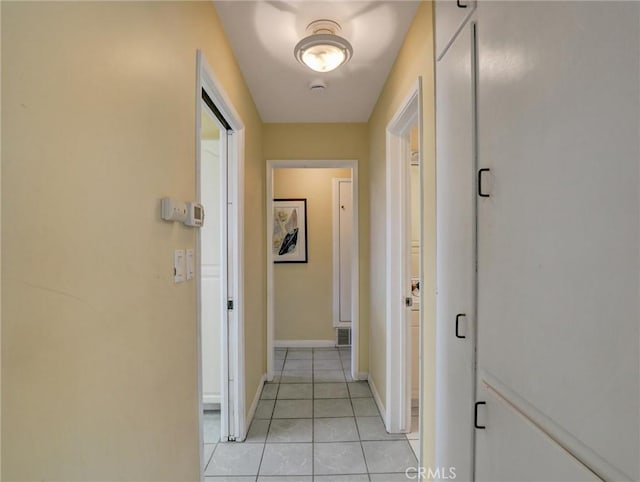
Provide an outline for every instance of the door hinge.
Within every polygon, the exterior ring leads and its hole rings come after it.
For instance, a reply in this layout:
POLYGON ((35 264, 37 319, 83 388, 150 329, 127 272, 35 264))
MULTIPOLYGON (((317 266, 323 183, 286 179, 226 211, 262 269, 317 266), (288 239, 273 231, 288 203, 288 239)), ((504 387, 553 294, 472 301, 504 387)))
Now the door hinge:
POLYGON ((228 299, 227 302, 227 310, 233 310, 234 308, 234 303, 233 299, 228 299))
POLYGON ((486 401, 479 401, 475 403, 474 410, 474 425, 475 429, 486 429, 486 425, 479 425, 478 420, 478 407, 481 405, 486 405, 486 401))

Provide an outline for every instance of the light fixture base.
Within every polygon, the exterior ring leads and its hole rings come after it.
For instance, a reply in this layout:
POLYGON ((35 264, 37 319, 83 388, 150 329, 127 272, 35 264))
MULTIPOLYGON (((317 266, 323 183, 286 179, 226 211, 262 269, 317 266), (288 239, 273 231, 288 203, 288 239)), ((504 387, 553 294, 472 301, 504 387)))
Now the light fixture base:
POLYGON ((326 19, 319 19, 309 24, 307 30, 312 32, 311 34, 299 41, 294 50, 294 55, 299 62, 311 69, 317 72, 325 73, 334 70, 349 61, 353 53, 352 45, 345 39, 334 33, 341 30, 340 26, 337 22, 326 19))

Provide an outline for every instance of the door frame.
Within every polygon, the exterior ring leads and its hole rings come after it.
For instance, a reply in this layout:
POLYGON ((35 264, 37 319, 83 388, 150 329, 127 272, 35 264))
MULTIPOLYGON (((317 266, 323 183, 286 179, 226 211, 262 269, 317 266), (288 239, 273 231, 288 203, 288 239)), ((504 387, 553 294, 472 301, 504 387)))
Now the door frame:
MULTIPOLYGON (((241 119, 212 69, 207 63, 201 50, 196 51, 196 128, 195 143, 196 169, 195 184, 196 200, 200 200, 200 177, 201 163, 200 140, 200 110, 202 103, 202 90, 205 90, 231 128, 227 133, 227 202, 231 202, 232 208, 228 224, 228 238, 235 246, 228 268, 235 273, 231 287, 227 287, 226 281, 222 283, 225 297, 232 296, 235 303, 233 314, 236 320, 231 324, 232 329, 227 330, 227 323, 221 323, 221 414, 228 414, 232 409, 234 426, 230 429, 226 417, 221 416, 221 441, 229 437, 238 440, 243 440, 246 434, 244 368, 244 288, 243 277, 244 255, 243 217, 244 211, 244 125, 241 119), (230 363, 235 365, 235 382, 232 393, 229 393, 229 384, 227 378, 230 363)), ((200 230, 196 232, 196 261, 197 360, 198 411, 199 429, 200 471, 202 481, 204 476, 203 427, 203 404, 201 335, 201 302, 200 265, 201 239, 200 230)), ((221 251, 227 253, 227 239, 224 239, 221 251)), ((227 318, 228 311, 222 306, 223 319, 227 318)))
MULTIPOLYGON (((420 180, 419 217, 422 226, 423 221, 423 149, 422 82, 420 76, 412 86, 407 96, 387 125, 386 134, 386 269, 387 276, 386 335, 386 392, 385 423, 387 431, 391 433, 409 433, 411 428, 411 351, 410 334, 411 326, 409 312, 405 304, 405 297, 410 296, 409 287, 405 283, 410 277, 408 259, 410 255, 410 236, 411 221, 408 208, 407 186, 410 181, 410 156, 408 142, 411 126, 418 123, 418 140, 420 180), (398 167, 398 162, 402 162, 403 166, 398 167)), ((422 339, 424 312, 422 300, 420 299, 419 360, 422 360, 423 343, 422 339)), ((419 263, 420 269, 420 286, 424 287, 422 268, 424 252, 422 229, 421 225, 420 232, 419 263)), ((422 425, 423 393, 422 373, 419 373, 419 383, 420 425, 422 425)), ((421 361, 418 368, 422 372, 421 361)))
POLYGON ((359 230, 358 197, 358 160, 266 160, 266 241, 267 305, 267 380, 273 380, 275 324, 274 279, 273 255, 269 241, 272 237, 273 221, 273 202, 274 194, 273 177, 274 169, 285 168, 350 168, 352 175, 353 211, 352 226, 353 231, 352 244, 352 276, 351 280, 352 302, 352 320, 351 327, 352 333, 351 368, 351 376, 355 381, 363 378, 359 372, 359 270, 359 230))

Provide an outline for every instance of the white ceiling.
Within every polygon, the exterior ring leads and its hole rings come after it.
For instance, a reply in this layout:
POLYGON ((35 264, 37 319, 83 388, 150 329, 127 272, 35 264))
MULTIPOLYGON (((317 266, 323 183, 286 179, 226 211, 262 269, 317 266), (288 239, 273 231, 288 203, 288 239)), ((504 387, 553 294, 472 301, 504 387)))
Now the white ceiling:
POLYGON ((369 117, 415 13, 419 1, 216 1, 214 3, 239 64, 263 121, 270 122, 366 122, 369 117), (294 47, 300 39, 307 35, 306 28, 311 21, 324 18, 336 21, 343 27, 340 34, 353 45, 353 56, 349 63, 330 73, 316 73, 298 63, 293 54, 294 47), (323 79, 328 86, 322 94, 312 93, 309 89, 309 84, 316 79, 323 79))

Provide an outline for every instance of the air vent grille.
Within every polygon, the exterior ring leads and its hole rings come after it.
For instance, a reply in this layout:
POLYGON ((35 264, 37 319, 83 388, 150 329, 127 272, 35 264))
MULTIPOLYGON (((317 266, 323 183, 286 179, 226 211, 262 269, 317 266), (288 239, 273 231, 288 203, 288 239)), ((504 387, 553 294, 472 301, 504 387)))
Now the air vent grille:
POLYGON ((340 346, 351 346, 351 329, 349 328, 338 328, 337 331, 337 345, 340 346))

